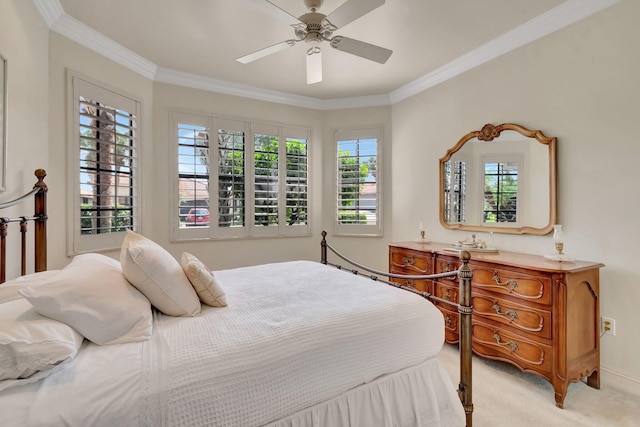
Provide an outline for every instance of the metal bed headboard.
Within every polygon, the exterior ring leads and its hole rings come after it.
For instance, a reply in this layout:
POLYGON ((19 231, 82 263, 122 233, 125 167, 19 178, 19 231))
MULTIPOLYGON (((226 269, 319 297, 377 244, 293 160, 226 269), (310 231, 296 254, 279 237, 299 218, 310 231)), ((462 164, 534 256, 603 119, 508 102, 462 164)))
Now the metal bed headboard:
POLYGON ((46 234, 47 212, 46 197, 48 189, 44 181, 46 174, 45 169, 37 169, 34 174, 38 179, 32 190, 25 194, 11 201, 0 203, 0 210, 14 206, 32 198, 34 199, 34 214, 31 216, 22 216, 13 218, 5 217, 0 217, 0 283, 6 282, 6 242, 10 223, 19 223, 21 238, 21 275, 25 275, 27 271, 27 242, 26 237, 28 230, 28 224, 31 220, 34 224, 34 268, 35 272, 45 271, 47 268, 47 232, 46 234))

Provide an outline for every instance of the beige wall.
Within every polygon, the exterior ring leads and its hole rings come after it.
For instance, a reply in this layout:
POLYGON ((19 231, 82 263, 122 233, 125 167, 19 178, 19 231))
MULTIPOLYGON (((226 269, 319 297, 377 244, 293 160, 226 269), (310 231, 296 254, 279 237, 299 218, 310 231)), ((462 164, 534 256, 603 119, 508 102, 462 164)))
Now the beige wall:
MULTIPOLYGON (((6 164, 6 190, 0 193, 0 198, 4 201, 11 200, 25 193, 32 188, 36 180, 33 172, 38 168, 49 169, 48 96, 48 29, 31 1, 0 1, 0 53, 7 61, 7 110, 6 135, 7 139, 6 164)), ((8 266, 7 277, 11 277, 19 273, 19 259, 17 251, 8 251, 8 266)), ((18 206, 2 212, 2 216, 24 215, 18 206)), ((12 225, 9 236, 10 244, 18 241, 19 234, 12 225)), ((60 191, 51 190, 54 194, 60 191)))
MULTIPOLYGON (((640 11, 640 2, 624 1, 594 16, 515 51, 393 106, 393 219, 391 236, 398 241, 415 236, 420 221, 424 221, 433 241, 452 242, 464 237, 464 233, 442 229, 438 220, 438 159, 467 132, 479 129, 486 123, 516 122, 558 138, 558 178, 559 222, 564 224, 566 252, 578 258, 607 264, 601 271, 601 314, 617 320, 617 336, 604 336, 601 341, 603 367, 640 381, 640 339, 637 331, 640 324, 640 311, 635 307, 640 296, 640 272, 637 267, 640 201, 637 185, 640 181, 638 126, 640 118, 640 59, 637 48, 640 32, 637 22, 640 11)), ((550 236, 527 236, 495 235, 495 242, 500 249, 541 254, 552 253, 553 247, 550 236)))

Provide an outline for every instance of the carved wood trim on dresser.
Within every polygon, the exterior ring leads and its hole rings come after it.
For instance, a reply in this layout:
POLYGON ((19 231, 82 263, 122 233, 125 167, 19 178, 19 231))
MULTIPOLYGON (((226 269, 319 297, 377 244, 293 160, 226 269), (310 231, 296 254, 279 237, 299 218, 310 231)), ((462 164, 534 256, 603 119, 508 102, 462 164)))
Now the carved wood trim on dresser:
MULTIPOLYGON (((473 272, 472 289, 473 315, 472 319, 473 351, 480 356, 511 363, 523 371, 533 373, 547 379, 554 386, 556 406, 562 408, 569 384, 586 378, 587 384, 598 389, 600 385, 599 270, 604 264, 583 261, 559 262, 548 260, 541 256, 511 252, 502 252, 498 254, 472 253, 470 265, 473 272)), ((446 250, 447 244, 403 242, 389 244, 389 272, 403 274, 431 274, 455 270, 460 262, 457 253, 446 250)), ((447 300, 458 302, 458 288, 457 277, 425 281, 417 281, 407 284, 447 300)), ((458 313, 447 306, 435 302, 445 318, 445 341, 456 344, 459 340, 458 313)))

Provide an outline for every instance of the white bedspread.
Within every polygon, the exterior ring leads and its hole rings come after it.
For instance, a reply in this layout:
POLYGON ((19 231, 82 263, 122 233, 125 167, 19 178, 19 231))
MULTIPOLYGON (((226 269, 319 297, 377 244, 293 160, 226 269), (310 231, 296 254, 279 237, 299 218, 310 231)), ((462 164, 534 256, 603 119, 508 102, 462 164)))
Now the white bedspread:
POLYGON ((220 426, 301 425, 311 409, 317 410, 348 391, 357 397, 358 386, 372 382, 379 388, 389 378, 396 387, 404 383, 420 384, 426 375, 436 378, 417 399, 437 400, 444 409, 442 414, 435 413, 420 425, 464 425, 464 415, 451 385, 435 356, 443 345, 443 317, 432 304, 415 295, 313 262, 297 261, 215 272, 227 294, 229 306, 221 308, 204 307, 202 314, 194 318, 174 318, 158 314, 155 318, 153 339, 149 342, 100 347, 90 344, 82 349, 74 362, 38 384, 19 388, 11 395, 0 394, 0 413, 6 414, 7 404, 26 412, 27 425, 118 426, 220 426), (408 369, 408 378, 394 373, 408 369), (25 409, 24 401, 32 401, 29 410, 25 409))

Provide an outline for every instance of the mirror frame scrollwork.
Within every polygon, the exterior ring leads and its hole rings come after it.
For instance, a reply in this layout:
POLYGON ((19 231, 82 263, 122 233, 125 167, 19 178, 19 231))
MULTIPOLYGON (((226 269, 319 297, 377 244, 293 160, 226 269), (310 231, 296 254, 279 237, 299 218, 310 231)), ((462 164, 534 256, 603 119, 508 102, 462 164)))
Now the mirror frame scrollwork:
POLYGON ((484 125, 481 130, 473 131, 462 137, 452 148, 448 149, 444 157, 439 160, 440 186, 439 202, 440 210, 439 219, 442 226, 447 229, 515 234, 547 235, 553 230, 553 226, 557 221, 557 192, 556 137, 547 137, 539 130, 530 130, 521 125, 510 123, 506 123, 495 126, 490 124, 484 125), (489 142, 499 137, 501 133, 506 130, 514 131, 527 138, 535 139, 539 143, 548 146, 549 162, 549 205, 548 222, 545 226, 538 228, 525 225, 518 227, 479 225, 472 225, 461 223, 448 223, 445 219, 445 164, 457 152, 463 147, 465 143, 475 138, 480 141, 489 142))

